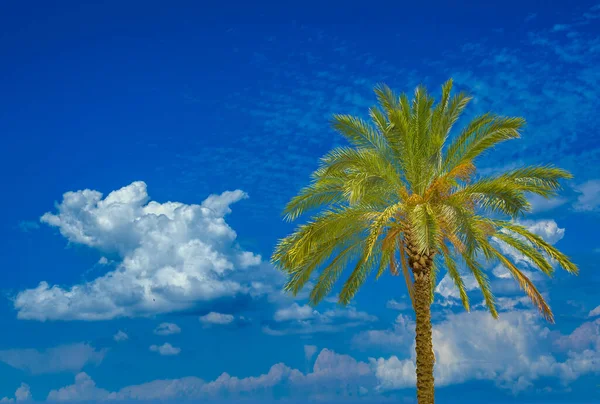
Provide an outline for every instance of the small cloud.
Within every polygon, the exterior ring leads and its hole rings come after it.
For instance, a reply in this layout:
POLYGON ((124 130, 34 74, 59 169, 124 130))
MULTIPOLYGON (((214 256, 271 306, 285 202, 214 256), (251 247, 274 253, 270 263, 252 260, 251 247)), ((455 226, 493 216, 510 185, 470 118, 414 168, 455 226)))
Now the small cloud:
POLYGON ((101 257, 98 262, 99 265, 107 265, 109 262, 107 258, 105 257, 101 257))
POLYGON ((553 32, 556 32, 565 31, 569 29, 569 25, 565 24, 555 24, 552 29, 553 32))
POLYGON ((600 206, 600 180, 590 180, 575 187, 575 190, 580 194, 577 200, 573 205, 573 208, 577 211, 598 211, 600 206))
POLYGON ((393 299, 390 299, 386 304, 386 308, 394 310, 402 311, 407 310, 411 308, 411 305, 407 302, 399 302, 393 299))
POLYGON ((312 357, 313 357, 317 350, 317 347, 314 345, 304 345, 304 349, 305 359, 308 361, 310 361, 312 357))
POLYGON ((129 339, 128 335, 124 332, 120 330, 113 336, 114 341, 118 342, 125 341, 129 339))
POLYGON ((40 227, 38 223, 33 221, 20 221, 18 224, 19 230, 26 233, 28 232, 39 229, 39 227, 40 227))
POLYGON ((301 306, 294 302, 292 305, 286 308, 281 309, 277 310, 274 316, 274 321, 279 322, 294 320, 306 320, 314 317, 317 313, 317 311, 307 305, 301 306))
POLYGON ((167 343, 163 343, 165 344, 159 346, 155 345, 152 345, 148 348, 153 352, 157 352, 161 355, 166 356, 170 356, 177 355, 181 352, 181 348, 173 347, 171 344, 167 343))
POLYGON ((181 329, 176 324, 172 323, 162 323, 154 330, 154 334, 159 335, 165 336, 168 335, 177 334, 181 332, 181 329))
POLYGON ((215 325, 226 325, 231 324, 234 320, 234 316, 229 314, 224 314, 215 312, 211 312, 203 316, 199 317, 199 321, 206 326, 215 325))
POLYGON ((588 316, 591 317, 593 317, 600 316, 600 306, 599 306, 594 309, 590 311, 588 316))
POLYGON ((546 212, 565 204, 568 199, 557 197, 549 199, 543 197, 539 195, 534 194, 527 197, 531 205, 531 212, 534 213, 546 212))

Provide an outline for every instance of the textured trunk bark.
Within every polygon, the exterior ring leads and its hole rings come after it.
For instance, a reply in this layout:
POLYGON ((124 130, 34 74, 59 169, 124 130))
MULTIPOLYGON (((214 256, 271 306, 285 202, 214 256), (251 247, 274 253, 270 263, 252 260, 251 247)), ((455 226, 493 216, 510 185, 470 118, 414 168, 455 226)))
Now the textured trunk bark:
POLYGON ((434 404, 434 374, 433 376, 435 358, 433 350, 432 337, 431 311, 430 290, 430 268, 420 268, 423 270, 414 272, 415 278, 414 286, 415 302, 416 324, 416 362, 417 384, 417 396, 419 404, 434 404))

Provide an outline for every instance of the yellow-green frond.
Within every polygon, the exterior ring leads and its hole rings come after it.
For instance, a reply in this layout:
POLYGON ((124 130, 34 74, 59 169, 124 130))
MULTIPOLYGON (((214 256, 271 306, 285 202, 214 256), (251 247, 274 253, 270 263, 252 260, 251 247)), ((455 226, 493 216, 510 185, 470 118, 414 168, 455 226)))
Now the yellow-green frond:
POLYGON ((494 318, 497 319, 498 317, 498 313, 495 304, 495 299, 491 290, 488 278, 482 270, 480 266, 473 258, 463 254, 463 258, 468 267, 476 280, 484 297, 484 300, 488 309, 494 318))
POLYGON ((450 251, 446 245, 442 244, 441 247, 442 254, 446 268, 450 277, 453 281, 459 292, 462 303, 466 311, 470 311, 470 307, 469 300, 463 280, 457 268, 455 258, 451 255, 450 251))
POLYGON ((493 253, 509 271, 522 289, 523 289, 530 298, 535 306, 536 306, 547 321, 554 323, 554 318, 550 308, 534 285, 514 264, 495 248, 491 247, 493 253))
POLYGON ((510 234, 499 232, 494 237, 503 242, 531 260, 532 263, 548 276, 552 276, 554 272, 554 268, 552 266, 540 252, 527 243, 514 237, 510 234))
POLYGON ((532 243, 534 247, 538 248, 550 257, 557 261, 560 266, 567 271, 574 274, 578 274, 578 268, 575 264, 571 262, 569 258, 547 242, 541 237, 531 232, 521 225, 507 221, 497 220, 492 220, 492 222, 500 227, 511 231, 523 237, 528 241, 532 243))

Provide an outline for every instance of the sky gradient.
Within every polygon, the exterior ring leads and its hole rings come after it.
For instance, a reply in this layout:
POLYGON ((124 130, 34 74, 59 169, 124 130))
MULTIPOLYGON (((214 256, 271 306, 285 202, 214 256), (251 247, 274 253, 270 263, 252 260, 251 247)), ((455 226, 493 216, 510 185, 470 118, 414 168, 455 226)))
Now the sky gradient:
POLYGON ((553 403, 600 403, 600 243, 596 232, 600 224, 600 3, 583 0, 575 2, 507 1, 488 6, 487 2, 429 3, 426 7, 400 2, 303 2, 294 4, 231 2, 59 2, 1 2, 0 7, 0 179, 2 186, 0 236, 3 268, 0 272, 0 401, 181 401, 223 402, 288 400, 292 402, 415 402, 414 319, 402 280, 390 276, 368 281, 347 309, 336 305, 334 295, 315 308, 307 306, 306 292, 294 298, 280 292, 284 279, 268 262, 276 242, 295 228, 280 216, 286 202, 307 183, 322 154, 345 142, 328 125, 333 113, 364 115, 376 100, 371 88, 383 81, 397 91, 411 93, 420 82, 438 95, 441 84, 452 76, 456 87, 475 97, 458 125, 485 111, 524 117, 528 122, 522 138, 499 146, 478 162, 483 174, 521 165, 553 163, 575 174, 553 201, 532 199, 533 211, 521 222, 571 257, 581 270, 576 277, 559 270, 551 280, 533 273, 526 259, 508 251, 539 287, 555 313, 556 324, 547 324, 501 268, 487 267, 500 308, 500 320, 492 319, 472 278, 465 277, 474 310, 465 314, 450 279, 440 277, 433 307, 437 400, 444 403, 553 403))

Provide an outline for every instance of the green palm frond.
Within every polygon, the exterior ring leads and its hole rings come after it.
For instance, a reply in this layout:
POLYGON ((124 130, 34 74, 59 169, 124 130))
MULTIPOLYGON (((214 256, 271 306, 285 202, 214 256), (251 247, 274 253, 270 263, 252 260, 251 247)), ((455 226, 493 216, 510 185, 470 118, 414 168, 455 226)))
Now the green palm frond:
POLYGON ((484 297, 484 300, 488 309, 494 318, 498 319, 498 313, 495 304, 495 299, 491 290, 490 287, 489 279, 475 259, 465 254, 463 254, 464 261, 476 280, 484 297))
POLYGON ((496 249, 491 247, 492 252, 509 271, 522 289, 523 289, 530 298, 534 304, 539 310, 546 320, 553 323, 554 322, 554 318, 550 308, 532 282, 507 258, 496 249))
POLYGON ((530 245, 516 238, 509 234, 503 233, 496 233, 494 237, 495 237, 511 247, 531 260, 533 264, 548 276, 552 276, 554 272, 552 265, 548 262, 541 252, 537 250, 530 245))
POLYGON ((459 291, 460 297, 463 305, 466 311, 470 311, 470 307, 469 300, 463 280, 458 270, 455 259, 451 254, 447 246, 443 244, 441 244, 442 253, 447 270, 450 277, 459 291))
POLYGON ((548 198, 556 196, 563 180, 572 178, 568 172, 550 165, 526 166, 485 177, 477 176, 476 161, 480 156, 506 140, 518 138, 525 123, 523 119, 487 113, 474 118, 452 137, 453 128, 472 98, 464 93, 452 94, 453 83, 450 79, 442 85, 440 101, 436 103, 424 86, 418 86, 411 99, 407 94, 397 94, 385 85, 378 85, 374 91, 379 104, 369 109, 366 118, 339 114, 333 116, 332 125, 337 132, 347 140, 348 145, 335 148, 322 157, 308 184, 286 206, 283 213, 286 220, 292 221, 311 211, 316 211, 309 221, 296 227, 293 233, 279 241, 272 256, 272 263, 289 277, 284 289, 296 294, 312 280, 316 283, 310 294, 310 304, 316 304, 332 291, 345 268, 353 267, 340 292, 340 303, 348 304, 373 270, 378 280, 387 269, 394 275, 402 274, 412 301, 414 282, 410 273, 421 276, 425 267, 431 283, 432 298, 436 286, 438 269, 444 267, 457 288, 466 311, 470 308, 466 287, 459 271, 457 261, 462 259, 480 287, 487 307, 494 317, 498 316, 489 280, 479 261, 499 260, 509 271, 547 319, 552 320, 550 309, 529 279, 490 242, 500 243, 523 255, 530 263, 549 276, 553 274, 553 260, 570 273, 577 273, 577 267, 568 257, 537 235, 511 220, 525 214, 531 207, 526 196, 533 194, 548 198))
POLYGON ((547 242, 541 237, 531 232, 521 225, 507 221, 497 220, 492 220, 493 223, 501 227, 517 234, 521 236, 531 243, 537 248, 546 254, 551 258, 557 261, 560 266, 565 270, 573 274, 578 274, 578 268, 575 264, 571 262, 569 258, 547 242))

